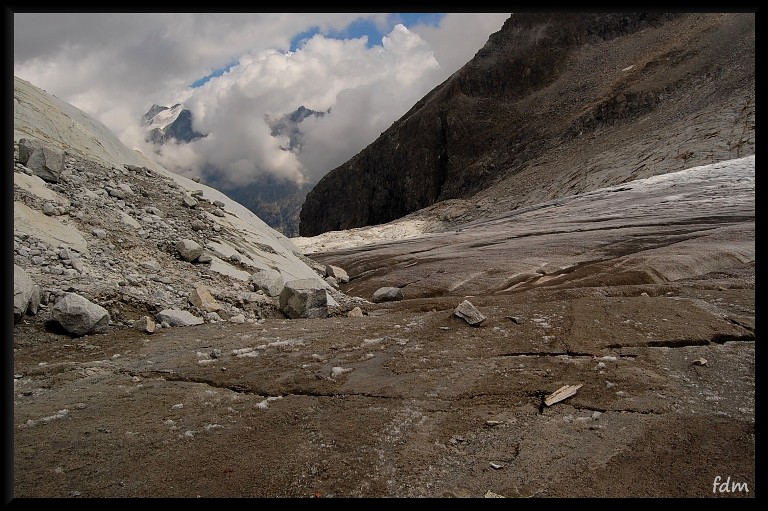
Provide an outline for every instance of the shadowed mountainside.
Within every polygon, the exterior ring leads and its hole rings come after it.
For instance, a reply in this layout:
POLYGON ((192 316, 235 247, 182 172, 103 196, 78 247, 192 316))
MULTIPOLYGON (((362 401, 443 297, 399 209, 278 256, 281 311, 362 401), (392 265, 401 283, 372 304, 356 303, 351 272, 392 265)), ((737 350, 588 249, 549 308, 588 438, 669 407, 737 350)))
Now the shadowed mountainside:
MULTIPOLYGON (((301 213, 300 232, 305 237, 329 231, 388 222, 441 201, 469 198, 482 191, 487 202, 503 201, 484 209, 490 214, 627 181, 754 153, 755 14, 649 14, 515 13, 472 60, 424 98, 374 142, 349 161, 328 173, 307 196, 301 213), (582 164, 579 182, 575 183, 568 162, 575 158, 582 164), (709 121, 719 122, 712 130, 690 133, 690 128, 709 121), (550 186, 546 198, 539 192, 543 182, 550 186), (664 143, 685 136, 684 144, 664 143)), ((456 213, 437 217, 451 222, 464 213, 456 213)))

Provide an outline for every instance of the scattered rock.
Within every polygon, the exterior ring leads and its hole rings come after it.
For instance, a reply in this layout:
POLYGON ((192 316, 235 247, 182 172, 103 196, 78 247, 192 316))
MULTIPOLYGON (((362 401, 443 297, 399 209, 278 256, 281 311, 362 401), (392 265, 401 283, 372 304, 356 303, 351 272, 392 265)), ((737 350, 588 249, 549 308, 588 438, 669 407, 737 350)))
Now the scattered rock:
POLYGON ((279 296, 282 292, 285 285, 284 279, 279 271, 271 269, 265 269, 253 273, 250 278, 255 290, 260 290, 270 297, 279 296))
POLYGON ((62 326, 67 331, 77 336, 81 336, 90 333, 99 333, 104 332, 108 329, 110 318, 108 311, 106 309, 75 293, 65 293, 63 297, 57 300, 52 312, 52 318, 62 326))
POLYGON ((694 360, 692 362, 693 365, 707 366, 708 364, 708 360, 702 357, 694 360))
POLYGON ((335 278, 331 276, 329 276, 325 278, 325 281, 334 288, 337 289, 339 288, 339 284, 335 278))
POLYGON ((358 305, 351 310, 347 313, 348 318, 349 317, 364 317, 364 315, 360 307, 358 305))
POLYGON ((198 201, 192 197, 187 195, 184 195, 182 201, 183 205, 189 208, 193 208, 197 206, 198 205, 198 201))
POLYGON ((472 303, 467 300, 464 300, 458 305, 454 311, 454 315, 465 320, 469 324, 473 326, 478 326, 487 319, 472 303))
POLYGON ((572 396, 584 385, 582 383, 577 385, 567 385, 563 386, 545 398, 544 403, 547 407, 551 406, 572 396))
POLYGON ((325 276, 335 278, 337 282, 342 283, 349 283, 349 277, 346 271, 339 267, 331 265, 326 265, 325 270, 325 276))
POLYGON ((203 248, 198 243, 193 240, 187 239, 182 239, 177 242, 175 247, 178 252, 183 260, 191 262, 198 258, 202 254, 203 248))
POLYGON ((191 228, 195 231, 199 231, 205 229, 206 225, 202 220, 196 219, 198 220, 194 220, 191 224, 191 228))
POLYGON ((162 324, 166 323, 171 327, 175 326, 179 327, 184 326, 188 326, 199 325, 203 323, 203 319, 194 315, 188 311, 176 309, 165 309, 156 315, 156 319, 162 324))
POLYGON ((229 320, 230 322, 238 324, 242 324, 245 323, 245 316, 242 314, 238 314, 234 316, 232 316, 229 320))
POLYGON ((382 287, 375 291, 371 300, 375 303, 387 302, 392 301, 399 301, 404 299, 403 293, 401 289, 397 287, 382 287))
POLYGON ((132 327, 135 329, 145 333, 151 334, 155 332, 156 328, 156 324, 153 318, 145 315, 141 317, 133 323, 132 327))
POLYGON ((215 312, 220 310, 224 307, 214 299, 209 288, 205 286, 197 286, 190 294, 188 298, 189 302, 205 312, 215 312))

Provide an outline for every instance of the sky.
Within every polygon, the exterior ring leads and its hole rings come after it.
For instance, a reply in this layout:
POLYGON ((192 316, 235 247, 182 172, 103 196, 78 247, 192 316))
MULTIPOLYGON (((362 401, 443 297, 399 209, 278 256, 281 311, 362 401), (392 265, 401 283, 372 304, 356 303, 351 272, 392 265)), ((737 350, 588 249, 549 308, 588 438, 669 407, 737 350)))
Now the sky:
POLYGON ((299 183, 312 183, 362 150, 430 91, 466 63, 511 14, 507 13, 157 13, 14 13, 14 74, 88 113, 105 124, 129 147, 139 149, 172 171, 230 188, 247 185, 264 173, 299 183), (194 130, 209 135, 188 144, 165 143, 158 155, 146 141, 140 118, 154 104, 170 106, 180 102, 193 113, 194 130), (273 136, 267 121, 295 111, 300 106, 330 114, 308 117, 300 124, 303 136, 301 152, 287 150, 287 137, 273 136))

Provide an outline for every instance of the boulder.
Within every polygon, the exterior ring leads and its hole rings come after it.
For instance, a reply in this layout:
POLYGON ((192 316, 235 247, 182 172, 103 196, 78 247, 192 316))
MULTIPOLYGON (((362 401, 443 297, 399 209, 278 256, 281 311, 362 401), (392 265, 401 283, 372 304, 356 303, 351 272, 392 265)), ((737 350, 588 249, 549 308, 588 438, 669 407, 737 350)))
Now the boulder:
POLYGON ((59 323, 68 332, 77 336, 81 336, 90 333, 99 333, 104 332, 108 329, 110 318, 108 311, 106 309, 75 293, 66 293, 63 297, 57 300, 52 312, 52 316, 53 320, 59 323))
POLYGON ((469 324, 473 326, 478 326, 487 319, 472 303, 467 300, 464 300, 458 305, 454 311, 454 315, 465 320, 469 324))
POLYGON ((348 318, 349 317, 364 317, 364 315, 360 307, 356 306, 347 313, 348 318))
POLYGON ((254 285, 255 290, 260 290, 269 296, 279 296, 282 292, 285 285, 285 281, 280 272, 273 269, 266 269, 255 272, 251 275, 250 279, 254 285))
POLYGON ((331 265, 326 265, 325 270, 325 277, 334 277, 338 283, 349 283, 349 277, 346 271, 339 267, 331 265))
POLYGON ((42 146, 42 142, 25 138, 21 138, 18 142, 18 157, 19 161, 22 165, 26 165, 35 149, 36 149, 42 146))
POLYGON ((199 286, 192 291, 189 296, 189 302, 205 312, 213 312, 223 309, 222 305, 218 303, 212 295, 209 288, 205 286, 199 286))
POLYGON ((183 260, 188 261, 193 261, 201 255, 203 251, 203 247, 193 240, 186 239, 182 239, 177 242, 175 247, 178 252, 183 260))
POLYGON ((19 161, 29 169, 37 176, 46 181, 56 183, 60 181, 62 173, 64 169, 64 152, 61 150, 34 140, 22 139, 19 142, 19 161))
POLYGON ((404 297, 401 289, 397 287, 382 287, 375 291, 371 300, 375 303, 387 302, 392 301, 399 301, 404 299, 404 297))
POLYGON ((328 310, 327 308, 328 304, 326 290, 320 283, 313 279, 301 279, 287 282, 280 294, 279 303, 280 308, 290 319, 303 318, 323 318, 327 317, 328 310))
POLYGON ((19 322, 23 316, 29 312, 36 313, 40 300, 40 290, 25 270, 19 266, 14 264, 14 323, 19 322))
POLYGON ((170 326, 190 326, 203 324, 204 320, 201 318, 194 315, 188 311, 175 309, 165 309, 157 314, 156 317, 157 321, 161 323, 166 323, 170 326))
POLYGON ((133 328, 142 332, 150 334, 155 332, 156 326, 154 319, 149 316, 143 316, 135 321, 132 325, 133 328))

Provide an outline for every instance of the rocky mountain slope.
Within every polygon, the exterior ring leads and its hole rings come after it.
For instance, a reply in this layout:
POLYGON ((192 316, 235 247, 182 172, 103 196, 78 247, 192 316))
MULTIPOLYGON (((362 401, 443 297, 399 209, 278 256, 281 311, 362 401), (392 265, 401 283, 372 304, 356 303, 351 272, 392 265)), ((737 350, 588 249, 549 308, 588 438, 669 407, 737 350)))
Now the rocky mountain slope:
POLYGON ((162 323, 158 314, 169 309, 193 314, 195 322, 229 320, 254 322, 270 315, 282 316, 278 299, 281 289, 265 293, 267 277, 276 277, 282 282, 309 279, 329 294, 331 304, 348 299, 327 284, 287 238, 273 230, 243 206, 227 198, 223 193, 168 171, 121 144, 102 124, 17 77, 14 81, 15 166, 14 171, 14 263, 38 288, 34 302, 43 300, 38 311, 36 302, 30 312, 37 312, 36 324, 41 327, 55 311, 54 304, 68 293, 77 293, 107 310, 112 327, 129 326, 145 316, 162 323), (200 294, 211 303, 200 304, 200 294))
POLYGON ((328 173, 307 196, 301 215, 300 232, 305 237, 328 231, 384 223, 438 203, 427 215, 449 226, 563 196, 754 153, 755 14, 751 13, 621 14, 522 13, 513 15, 470 62, 421 100, 378 139, 346 163, 328 173))

